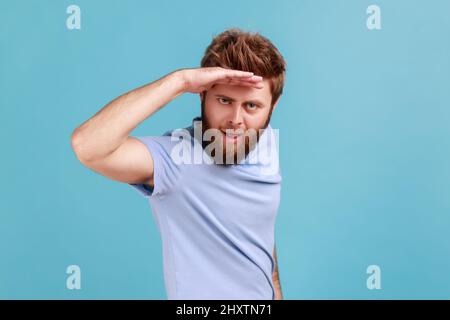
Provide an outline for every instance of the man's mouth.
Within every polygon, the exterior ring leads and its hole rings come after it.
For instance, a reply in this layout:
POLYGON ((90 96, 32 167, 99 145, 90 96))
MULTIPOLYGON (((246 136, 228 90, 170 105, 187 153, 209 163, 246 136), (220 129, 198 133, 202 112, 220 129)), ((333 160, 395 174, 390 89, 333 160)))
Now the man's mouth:
POLYGON ((228 129, 226 130, 221 130, 221 131, 224 135, 226 140, 229 141, 234 142, 238 140, 242 135, 243 137, 243 132, 242 130, 238 130, 228 129))

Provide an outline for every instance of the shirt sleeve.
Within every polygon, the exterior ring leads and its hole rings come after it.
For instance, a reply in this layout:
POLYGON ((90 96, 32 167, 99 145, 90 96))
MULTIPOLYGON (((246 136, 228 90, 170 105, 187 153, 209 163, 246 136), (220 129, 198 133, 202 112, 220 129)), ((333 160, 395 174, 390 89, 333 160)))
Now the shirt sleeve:
POLYGON ((170 157, 170 152, 166 150, 164 140, 168 137, 158 136, 145 136, 141 137, 134 137, 145 145, 153 160, 154 180, 154 186, 152 189, 149 185, 140 183, 136 184, 130 183, 129 185, 136 189, 141 195, 147 198, 156 195, 164 194, 170 187, 174 177, 171 177, 170 173, 175 171, 172 168, 174 165, 170 157))

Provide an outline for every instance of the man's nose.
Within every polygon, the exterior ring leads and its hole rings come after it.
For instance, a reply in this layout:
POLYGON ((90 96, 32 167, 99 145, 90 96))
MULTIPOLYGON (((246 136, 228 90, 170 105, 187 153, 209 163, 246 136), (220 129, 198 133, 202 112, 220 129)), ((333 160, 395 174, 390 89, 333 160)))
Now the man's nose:
POLYGON ((242 125, 243 121, 242 114, 241 106, 236 104, 236 105, 232 107, 232 114, 230 115, 229 124, 233 126, 238 126, 242 125))

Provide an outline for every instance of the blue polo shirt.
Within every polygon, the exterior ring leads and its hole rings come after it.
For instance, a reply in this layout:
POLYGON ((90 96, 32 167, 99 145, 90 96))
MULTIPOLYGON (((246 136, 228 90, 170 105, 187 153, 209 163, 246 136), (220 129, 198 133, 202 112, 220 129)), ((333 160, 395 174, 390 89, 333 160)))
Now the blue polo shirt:
POLYGON ((182 130, 172 130, 161 136, 145 136, 137 137, 147 148, 151 154, 154 162, 154 188, 141 184, 129 184, 140 192, 149 202, 161 236, 163 257, 164 282, 168 299, 274 299, 274 286, 272 280, 274 265, 273 253, 274 245, 274 227, 280 199, 281 176, 278 163, 277 145, 273 144, 277 137, 269 125, 262 135, 256 148, 249 153, 243 162, 233 165, 221 165, 195 160, 194 149, 204 157, 206 155, 201 147, 201 143, 194 137, 194 129, 202 120, 198 117, 193 119, 192 125, 182 130), (191 153, 181 152, 187 150, 179 147, 184 143, 183 147, 191 147, 191 153), (190 156, 190 161, 179 162, 180 154, 186 159, 190 156))

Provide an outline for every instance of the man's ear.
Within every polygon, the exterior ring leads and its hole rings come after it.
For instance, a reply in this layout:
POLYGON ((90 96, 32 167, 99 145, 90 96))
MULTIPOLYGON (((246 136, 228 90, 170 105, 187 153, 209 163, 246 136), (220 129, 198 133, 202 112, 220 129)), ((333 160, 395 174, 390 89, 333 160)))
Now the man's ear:
POLYGON ((200 92, 199 97, 200 95, 200 101, 202 102, 205 96, 205 92, 207 91, 202 91, 204 92, 200 92))
POLYGON ((277 105, 281 97, 281 94, 276 101, 273 106, 272 111, 276 109, 275 108, 277 105))

